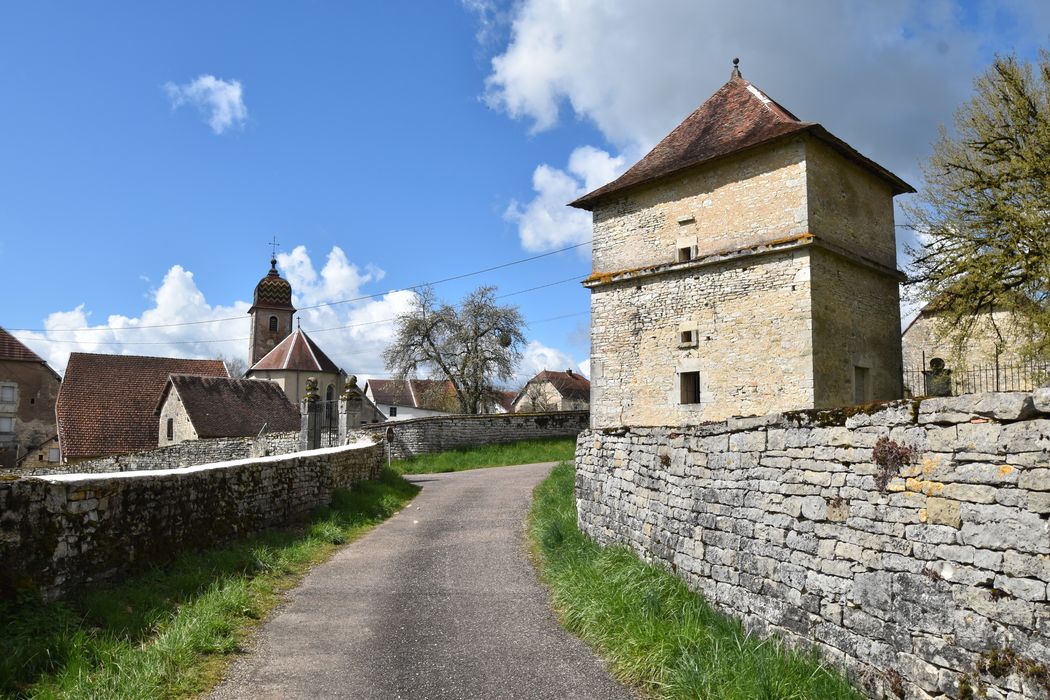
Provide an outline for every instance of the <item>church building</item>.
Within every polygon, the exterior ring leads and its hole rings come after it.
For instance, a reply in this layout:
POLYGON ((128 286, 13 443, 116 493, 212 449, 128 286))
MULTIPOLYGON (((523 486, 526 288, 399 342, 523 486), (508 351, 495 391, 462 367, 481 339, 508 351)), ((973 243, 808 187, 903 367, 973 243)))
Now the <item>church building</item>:
POLYGON ((343 390, 346 375, 301 328, 293 328, 293 317, 296 310, 292 302, 292 288, 289 282, 280 276, 276 268, 277 260, 272 257, 270 271, 259 282, 254 290, 253 304, 249 311, 251 318, 251 331, 249 352, 250 367, 245 376, 249 378, 270 380, 278 384, 296 406, 305 396, 307 378, 317 379, 321 400, 336 401, 343 390))
POLYGON ((913 188, 815 123, 802 121, 745 79, 735 65, 730 80, 622 176, 570 204, 593 214, 593 275, 583 283, 591 290, 591 419, 593 429, 626 425, 677 425, 796 409, 840 406, 902 396, 899 289, 902 273, 897 269, 893 197, 913 188))

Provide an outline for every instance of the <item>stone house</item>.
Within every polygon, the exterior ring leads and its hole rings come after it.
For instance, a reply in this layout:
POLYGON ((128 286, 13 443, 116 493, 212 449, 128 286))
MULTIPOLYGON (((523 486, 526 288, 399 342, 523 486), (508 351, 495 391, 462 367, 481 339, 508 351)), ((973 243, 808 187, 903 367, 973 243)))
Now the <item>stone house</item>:
POLYGON ((528 381, 514 399, 514 412, 530 412, 588 410, 590 400, 590 380, 568 368, 565 372, 543 370, 528 381))
POLYGON ((0 469, 11 469, 31 458, 35 462, 60 462, 60 453, 53 440, 56 434, 55 403, 59 390, 61 379, 40 357, 4 329, 0 327, 0 469))
POLYGON ((591 426, 690 424, 729 417, 897 398, 902 395, 899 296, 893 197, 913 188, 815 123, 802 121, 734 71, 728 81, 647 155, 617 179, 571 203, 593 213, 593 275, 583 284, 591 290, 591 426))
POLYGON ((404 380, 392 379, 372 379, 367 382, 364 391, 365 395, 388 420, 402 420, 421 417, 451 415, 458 412, 458 404, 452 383, 447 380, 415 379, 409 378, 404 380))
POLYGON ((192 375, 171 375, 161 394, 156 411, 159 418, 158 445, 163 446, 204 438, 258 436, 263 433, 298 431, 300 427, 300 412, 275 382, 192 375))
POLYGON ((70 357, 55 405, 60 445, 63 461, 70 463, 90 458, 148 450, 158 447, 157 414, 158 399, 172 375, 188 374, 215 377, 228 377, 227 368, 221 360, 207 360, 85 353, 73 352, 70 357))

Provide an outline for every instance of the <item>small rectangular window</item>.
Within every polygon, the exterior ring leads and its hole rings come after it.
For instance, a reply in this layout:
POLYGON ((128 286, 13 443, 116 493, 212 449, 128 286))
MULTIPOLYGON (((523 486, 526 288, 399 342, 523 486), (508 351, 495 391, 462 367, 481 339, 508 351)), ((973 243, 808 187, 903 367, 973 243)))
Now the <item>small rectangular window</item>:
POLYGON ((166 436, 168 440, 173 440, 174 428, 173 426, 174 422, 172 418, 168 418, 166 424, 166 436))
POLYGON ((53 462, 60 462, 60 449, 56 447, 51 447, 53 448, 49 448, 48 455, 48 461, 53 462))
POLYGON ((871 392, 870 391, 870 370, 866 367, 854 366, 854 403, 858 404, 870 401, 871 392))
POLYGON ((10 417, 0 417, 0 433, 14 433, 14 418, 10 417))
POLYGON ((686 262, 692 260, 693 256, 693 246, 686 246, 678 249, 678 262, 686 262))
POLYGON ((12 385, 0 386, 0 403, 15 403, 15 391, 16 387, 12 385))
POLYGON ((393 417, 398 415, 397 414, 397 407, 395 406, 391 406, 389 412, 389 416, 393 417))
POLYGON ((696 330, 684 330, 679 332, 679 347, 694 347, 699 343, 697 342, 698 334, 696 330))
POLYGON ((681 404, 695 404, 700 403, 700 372, 681 372, 680 377, 681 404))

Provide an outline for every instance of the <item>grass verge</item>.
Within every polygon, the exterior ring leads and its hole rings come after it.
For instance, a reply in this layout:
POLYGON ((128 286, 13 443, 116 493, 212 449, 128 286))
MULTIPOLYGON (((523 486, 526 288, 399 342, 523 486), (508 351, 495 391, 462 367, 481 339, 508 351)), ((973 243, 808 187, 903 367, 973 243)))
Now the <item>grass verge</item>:
POLYGON ((561 464, 536 489, 529 520, 530 539, 544 580, 548 583, 556 611, 565 626, 597 649, 620 679, 660 698, 747 700, 859 699, 863 697, 840 675, 813 655, 791 651, 774 639, 761 640, 744 632, 740 624, 714 610, 678 578, 642 561, 626 548, 599 548, 578 529, 573 491, 574 470, 571 464, 561 464))
POLYGON ((33 698, 179 698, 200 694, 217 682, 240 642, 279 600, 280 593, 294 586, 310 567, 328 558, 338 546, 357 538, 403 507, 419 490, 387 469, 379 480, 360 484, 351 491, 337 491, 330 506, 319 512, 306 526, 274 531, 208 551, 181 554, 169 565, 137 575, 116 586, 91 590, 72 600, 50 604, 34 599, 0 602, 0 697, 33 698))
POLYGON ((391 466, 395 471, 405 474, 416 474, 459 471, 480 468, 555 461, 572 460, 574 455, 576 442, 575 438, 560 438, 554 439, 526 440, 502 444, 493 444, 432 454, 427 454, 393 462, 391 466))

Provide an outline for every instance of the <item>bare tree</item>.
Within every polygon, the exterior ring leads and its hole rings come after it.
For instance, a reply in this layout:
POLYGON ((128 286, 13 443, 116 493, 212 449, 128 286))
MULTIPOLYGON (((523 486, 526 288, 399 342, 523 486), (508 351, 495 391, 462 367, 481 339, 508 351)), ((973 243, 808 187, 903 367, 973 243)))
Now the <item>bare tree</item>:
POLYGON ((248 363, 243 358, 221 354, 218 359, 223 361, 231 378, 243 378, 249 368, 248 363))
POLYGON ((523 333, 524 321, 516 306, 498 306, 495 301, 495 288, 486 286, 475 289, 457 307, 439 302, 430 287, 420 290, 412 308, 397 319, 395 341, 384 351, 383 357, 387 368, 397 379, 422 375, 448 380, 454 389, 459 411, 474 414, 497 397, 497 382, 510 380, 521 357, 525 341, 523 333))

